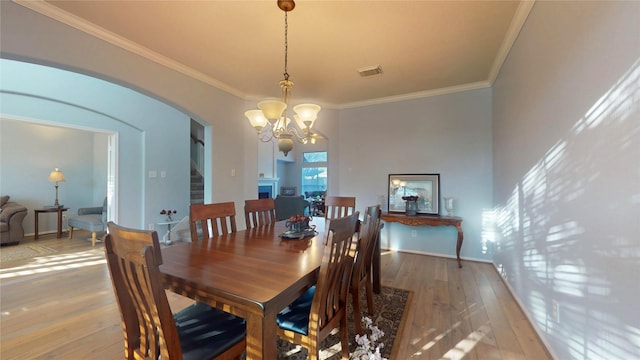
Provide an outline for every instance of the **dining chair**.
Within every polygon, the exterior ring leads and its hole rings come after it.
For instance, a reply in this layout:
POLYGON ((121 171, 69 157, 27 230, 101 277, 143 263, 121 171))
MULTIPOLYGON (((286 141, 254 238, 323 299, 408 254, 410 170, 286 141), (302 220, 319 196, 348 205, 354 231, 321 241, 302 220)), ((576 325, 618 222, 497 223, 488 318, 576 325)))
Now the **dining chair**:
POLYGON ((222 359, 241 358, 246 348, 246 324, 245 320, 201 303, 192 304, 173 315, 162 282, 159 267, 163 262, 157 232, 124 228, 110 221, 104 244, 107 262, 117 303, 120 309, 121 321, 125 343, 125 358, 130 360, 138 359, 222 359))
POLYGON ((354 197, 326 196, 324 202, 324 213, 325 219, 333 219, 338 218, 345 217, 354 213, 355 211, 355 206, 356 198, 354 197))
POLYGON ((365 218, 360 227, 352 275, 349 290, 352 300, 355 329, 358 334, 363 334, 362 323, 361 321, 362 315, 360 304, 360 290, 364 287, 366 295, 368 313, 372 316, 374 312, 372 274, 372 270, 373 254, 380 224, 381 209, 380 205, 366 207, 365 218))
POLYGON ((225 203, 203 204, 194 204, 190 206, 190 224, 192 241, 207 239, 211 237, 215 237, 237 231, 235 215, 236 217, 235 202, 223 202, 225 203), (198 228, 200 228, 202 236, 199 236, 198 228), (211 232, 208 230, 211 226, 211 232))
POLYGON ((359 213, 355 211, 353 215, 330 221, 327 225, 328 237, 322 260, 316 285, 311 287, 302 295, 277 315, 278 331, 279 337, 290 342, 300 345, 308 349, 309 359, 316 360, 319 356, 319 345, 334 329, 339 328, 341 338, 342 354, 343 359, 349 359, 347 320, 346 308, 347 294, 354 259, 348 255, 358 222, 359 213))
POLYGON ((267 199, 245 200, 244 212, 245 216, 246 228, 249 229, 261 226, 274 224, 276 222, 275 203, 273 198, 265 198, 267 199))

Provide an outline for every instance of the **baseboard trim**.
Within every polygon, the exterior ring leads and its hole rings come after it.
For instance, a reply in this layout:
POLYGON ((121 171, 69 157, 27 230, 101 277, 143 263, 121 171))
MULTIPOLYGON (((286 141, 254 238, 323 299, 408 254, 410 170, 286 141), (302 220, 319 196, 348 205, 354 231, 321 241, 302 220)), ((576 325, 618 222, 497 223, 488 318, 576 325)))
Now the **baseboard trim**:
MULTIPOLYGON (((381 252, 388 251, 393 251, 407 253, 430 256, 448 258, 453 259, 457 259, 456 255, 450 255, 438 253, 425 252, 421 251, 408 250, 394 249, 382 249, 381 252)), ((469 257, 465 257, 461 256, 461 261, 472 261, 477 262, 488 263, 493 264, 492 260, 469 257)))

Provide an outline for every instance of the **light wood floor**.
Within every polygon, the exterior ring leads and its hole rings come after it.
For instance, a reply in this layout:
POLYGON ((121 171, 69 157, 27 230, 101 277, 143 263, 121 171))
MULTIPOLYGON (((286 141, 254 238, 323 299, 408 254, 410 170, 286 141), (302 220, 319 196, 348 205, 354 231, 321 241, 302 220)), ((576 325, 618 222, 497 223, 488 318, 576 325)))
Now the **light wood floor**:
MULTIPOLYGON (((57 253, 36 259, 0 263, 0 356, 1 360, 20 359, 121 359, 123 355, 123 341, 118 312, 103 254, 102 242, 92 249, 88 232, 76 231, 72 240, 55 239, 55 235, 47 235, 34 242, 56 249, 57 253)), ((463 269, 458 269, 455 260, 407 253, 387 252, 382 255, 382 277, 383 285, 412 290, 414 294, 401 339, 398 359, 550 359, 549 355, 491 264, 463 261, 463 269)), ((190 303, 187 299, 169 293, 173 310, 190 303)), ((20 246, 34 244, 33 239, 26 238, 20 246)))

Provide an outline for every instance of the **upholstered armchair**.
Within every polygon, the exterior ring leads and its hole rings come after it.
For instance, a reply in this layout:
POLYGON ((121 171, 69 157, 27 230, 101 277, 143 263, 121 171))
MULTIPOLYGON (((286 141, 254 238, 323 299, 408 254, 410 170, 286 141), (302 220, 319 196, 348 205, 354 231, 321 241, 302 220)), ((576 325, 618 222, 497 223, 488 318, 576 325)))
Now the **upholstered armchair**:
POLYGON ((274 201, 275 207, 276 218, 278 221, 287 219, 292 216, 300 214, 301 215, 305 214, 306 209, 309 207, 309 202, 305 200, 302 196, 284 196, 278 195, 274 201))
POLYGON ((74 228, 77 228, 90 231, 92 235, 92 246, 95 246, 97 238, 97 232, 105 231, 107 220, 107 199, 105 198, 102 206, 81 208, 78 209, 78 214, 74 216, 70 216, 68 220, 69 235, 69 239, 72 239, 74 228))
POLYGON ((23 221, 27 213, 27 208, 18 203, 9 201, 9 196, 4 196, 0 197, 0 244, 18 244, 23 239, 24 235, 23 221))

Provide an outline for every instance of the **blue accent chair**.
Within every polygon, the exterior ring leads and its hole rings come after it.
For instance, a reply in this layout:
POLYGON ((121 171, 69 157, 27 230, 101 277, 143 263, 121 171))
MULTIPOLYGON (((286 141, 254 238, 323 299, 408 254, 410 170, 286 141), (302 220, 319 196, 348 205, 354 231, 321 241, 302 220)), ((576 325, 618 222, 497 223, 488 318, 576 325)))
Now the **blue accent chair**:
POLYGON ((102 207, 95 207, 79 208, 77 215, 69 217, 68 221, 69 235, 69 239, 72 239, 74 228, 77 228, 90 231, 92 235, 92 246, 95 246, 97 238, 97 232, 105 231, 107 220, 107 198, 105 197, 102 207))

